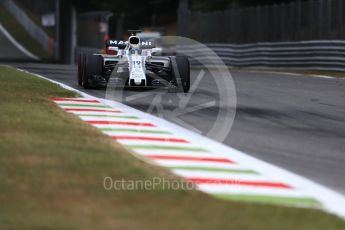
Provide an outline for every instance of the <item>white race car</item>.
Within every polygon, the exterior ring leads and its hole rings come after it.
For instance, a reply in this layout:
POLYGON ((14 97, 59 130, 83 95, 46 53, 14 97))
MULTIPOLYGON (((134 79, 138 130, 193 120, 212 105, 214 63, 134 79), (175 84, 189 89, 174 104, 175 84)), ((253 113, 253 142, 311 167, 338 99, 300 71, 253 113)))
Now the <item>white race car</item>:
POLYGON ((104 88, 111 78, 113 83, 117 84, 126 88, 136 88, 140 87, 155 88, 165 87, 176 92, 181 91, 187 93, 190 88, 190 65, 187 56, 155 56, 163 51, 161 48, 155 48, 154 41, 146 40, 141 40, 137 33, 142 32, 137 30, 130 30, 131 35, 127 41, 109 40, 106 43, 106 54, 95 54, 89 55, 83 54, 79 55, 78 64, 78 84, 85 88, 104 88))

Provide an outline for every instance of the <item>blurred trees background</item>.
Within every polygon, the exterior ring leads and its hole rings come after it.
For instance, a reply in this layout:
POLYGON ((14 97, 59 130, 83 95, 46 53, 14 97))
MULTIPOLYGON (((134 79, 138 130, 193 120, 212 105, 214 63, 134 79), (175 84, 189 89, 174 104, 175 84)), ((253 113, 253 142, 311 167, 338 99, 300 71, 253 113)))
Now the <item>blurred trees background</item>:
MULTIPOLYGON (((130 28, 136 28, 142 26, 159 26, 168 24, 176 21, 176 11, 178 7, 179 0, 120 0, 73 0, 74 4, 77 6, 78 10, 86 11, 95 10, 107 10, 113 12, 115 18, 121 17, 121 14, 125 13, 125 27, 130 28)), ((250 6, 264 5, 284 3, 294 1, 306 1, 304 0, 189 0, 190 8, 193 10, 208 11, 222 10, 226 9, 250 6)))
POLYGON ((190 5, 192 10, 209 11, 221 10, 234 8, 251 6, 268 5, 276 4, 285 3, 296 1, 307 1, 305 0, 190 0, 190 5))

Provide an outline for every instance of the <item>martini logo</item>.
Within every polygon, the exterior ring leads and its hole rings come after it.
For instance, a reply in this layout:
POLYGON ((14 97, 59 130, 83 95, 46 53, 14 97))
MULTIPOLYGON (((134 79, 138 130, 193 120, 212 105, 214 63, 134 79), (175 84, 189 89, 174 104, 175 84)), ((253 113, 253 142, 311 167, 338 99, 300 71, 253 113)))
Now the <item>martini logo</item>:
MULTIPOLYGON (((127 45, 128 43, 128 41, 116 40, 108 40, 107 42, 107 46, 112 46, 123 45, 127 45)), ((145 47, 148 46, 153 46, 153 42, 151 41, 141 41, 141 46, 145 47)))
POLYGON ((141 46, 152 46, 152 42, 150 41, 142 41, 141 44, 141 46))
POLYGON ((123 41, 119 40, 121 41, 115 40, 109 40, 108 43, 108 45, 121 45, 129 43, 127 42, 129 41, 123 41))

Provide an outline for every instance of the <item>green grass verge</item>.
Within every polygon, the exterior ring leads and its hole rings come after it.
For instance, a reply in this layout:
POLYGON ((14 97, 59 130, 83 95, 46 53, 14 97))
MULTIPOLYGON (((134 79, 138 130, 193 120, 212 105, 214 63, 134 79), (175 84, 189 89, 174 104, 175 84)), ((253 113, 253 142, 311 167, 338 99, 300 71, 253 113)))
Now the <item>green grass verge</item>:
POLYGON ((48 53, 42 46, 42 45, 32 38, 23 27, 22 25, 18 23, 16 19, 7 11, 0 1, 0 22, 11 35, 24 47, 32 53, 43 59, 43 60, 48 59, 51 57, 48 53))
POLYGON ((345 78, 345 72, 335 71, 330 71, 312 70, 288 70, 285 72, 291 73, 295 73, 307 75, 319 75, 328 76, 332 77, 345 78))
POLYGON ((110 177, 114 179, 151 180, 156 177, 174 179, 170 173, 164 169, 146 164, 129 154, 109 137, 104 136, 101 132, 62 110, 49 100, 50 97, 72 97, 76 95, 49 82, 10 68, 0 67, 0 167, 0 229, 144 229, 303 229, 345 229, 345 222, 334 216, 316 210, 293 208, 218 200, 196 191, 176 191, 157 189, 153 191, 108 191, 103 188, 104 177, 110 177))
POLYGON ((234 72, 238 71, 242 71, 251 70, 261 72, 268 72, 287 73, 300 74, 306 76, 320 75, 334 77, 341 78, 345 78, 345 72, 335 71, 330 71, 314 70, 310 70, 296 69, 290 68, 286 69, 282 68, 265 68, 267 69, 259 68, 230 68, 230 70, 234 72))

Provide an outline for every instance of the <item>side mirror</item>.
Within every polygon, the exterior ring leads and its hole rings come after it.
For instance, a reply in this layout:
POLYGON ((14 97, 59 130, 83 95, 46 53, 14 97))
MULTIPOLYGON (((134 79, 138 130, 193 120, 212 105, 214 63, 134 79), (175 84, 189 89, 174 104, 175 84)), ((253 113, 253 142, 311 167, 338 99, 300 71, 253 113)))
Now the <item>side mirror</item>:
POLYGON ((162 53, 162 48, 152 48, 151 53, 154 54, 158 54, 162 53))

